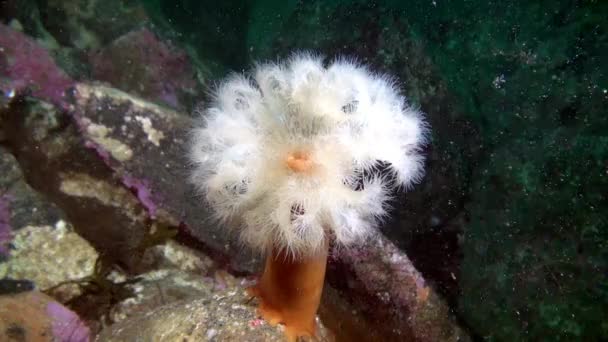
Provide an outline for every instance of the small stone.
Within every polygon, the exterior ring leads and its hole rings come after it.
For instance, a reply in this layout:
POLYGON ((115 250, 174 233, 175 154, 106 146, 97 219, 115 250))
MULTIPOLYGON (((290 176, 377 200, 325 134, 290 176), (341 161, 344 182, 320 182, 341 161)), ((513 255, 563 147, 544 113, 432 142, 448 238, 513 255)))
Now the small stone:
POLYGON ((90 332, 76 314, 51 298, 41 293, 34 291, 14 295, 0 296, 0 341, 37 341, 46 342, 59 341, 82 342, 89 341, 90 332))
MULTIPOLYGON (((98 256, 97 252, 82 238, 78 235, 63 221, 59 221, 55 226, 28 226, 18 231, 13 240, 11 256, 6 262, 0 264, 0 278, 5 277, 16 279, 27 279, 33 281, 38 289, 44 290, 67 281, 78 280, 93 274, 95 262, 98 256)), ((77 285, 67 285, 61 287, 56 294, 63 300, 69 299, 81 293, 77 285)))

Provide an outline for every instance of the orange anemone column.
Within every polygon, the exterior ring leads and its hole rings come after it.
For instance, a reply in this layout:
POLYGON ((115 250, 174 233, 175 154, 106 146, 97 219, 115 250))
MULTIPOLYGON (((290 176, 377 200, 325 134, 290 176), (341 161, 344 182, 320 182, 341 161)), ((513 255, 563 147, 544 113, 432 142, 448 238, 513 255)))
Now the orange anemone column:
POLYGON ((283 249, 273 249, 267 257, 264 271, 257 285, 250 289, 250 293, 259 298, 258 313, 272 325, 281 324, 285 325, 285 333, 289 341, 295 341, 300 336, 316 336, 316 327, 315 318, 320 302, 324 282, 328 252, 328 246, 327 241, 321 250, 311 256, 297 259, 287 255, 283 249))

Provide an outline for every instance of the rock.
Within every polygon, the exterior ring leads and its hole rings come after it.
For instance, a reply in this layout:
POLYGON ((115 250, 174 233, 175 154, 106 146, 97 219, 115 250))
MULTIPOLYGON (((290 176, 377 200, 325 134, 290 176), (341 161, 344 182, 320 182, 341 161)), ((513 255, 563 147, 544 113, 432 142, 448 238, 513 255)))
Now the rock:
MULTIPOLYGON (((215 274, 220 271, 217 266, 208 256, 170 240, 163 244, 150 248, 144 255, 144 262, 148 264, 151 271, 138 275, 136 282, 129 286, 135 295, 115 305, 111 312, 111 322, 121 322, 130 317, 139 313, 146 313, 160 306, 189 298, 211 297, 219 289, 226 289, 225 283, 221 284, 215 280, 215 274)), ((232 288, 237 287, 238 281, 231 276, 229 283, 232 288)))
POLYGON ((92 75, 94 79, 110 83, 114 87, 154 102, 158 102, 175 109, 191 111, 194 104, 200 100, 196 100, 196 95, 201 93, 195 78, 195 72, 186 53, 167 43, 160 40, 151 32, 147 29, 143 28, 128 33, 116 39, 91 57, 92 75))
POLYGON ((7 296, 0 296, 0 339, 8 341, 59 341, 82 342, 89 341, 89 330, 80 320, 76 314, 46 295, 36 291, 7 296))
MULTIPOLYGON (((246 287, 252 283, 244 278, 237 278, 220 269, 206 256, 196 251, 170 241, 164 244, 151 248, 146 254, 146 259, 155 265, 154 270, 138 276, 138 282, 128 285, 133 289, 134 296, 116 304, 112 310, 110 318, 115 323, 101 331, 97 341, 147 341, 151 340, 226 341, 238 340, 253 341, 283 341, 283 335, 280 327, 272 327, 256 317, 255 306, 246 293, 246 287)), ((319 331, 323 341, 328 341, 329 332, 319 322, 319 331)))
POLYGON ((116 262, 131 271, 135 268, 150 232, 155 225, 151 225, 145 209, 131 192, 125 188, 94 150, 89 149, 79 135, 77 127, 65 113, 46 103, 38 101, 22 99, 14 102, 7 110, 0 112, 0 120, 10 129, 5 131, 6 137, 4 144, 16 158, 28 184, 58 206, 65 216, 66 222, 70 222, 77 233, 83 237, 111 263, 116 262))
POLYGON ((91 50, 100 48, 114 39, 140 26, 147 21, 147 16, 141 4, 136 2, 128 2, 116 0, 103 1, 79 0, 53 0, 39 4, 39 9, 44 26, 55 38, 61 45, 77 48, 81 50, 91 50))
POLYGON ((204 276, 209 276, 211 272, 217 270, 217 265, 209 256, 201 252, 183 245, 173 240, 169 240, 160 245, 149 248, 144 255, 144 262, 151 264, 150 268, 155 270, 162 269, 174 269, 192 273, 204 276))
POLYGON ((468 341, 469 337, 455 322, 448 306, 416 269, 408 257, 386 238, 381 235, 363 245, 337 251, 330 258, 327 273, 327 280, 331 287, 326 290, 321 309, 321 316, 331 330, 341 326, 348 326, 345 336, 356 336, 365 341, 385 340, 390 341, 468 341), (333 316, 343 312, 338 321, 333 316), (357 313, 345 310, 346 306, 357 313))
POLYGON ((6 149, 0 147, 0 189, 0 193, 4 194, 4 200, 0 200, 0 203, 5 203, 5 209, 8 214, 7 218, 10 225, 14 231, 18 231, 22 228, 28 226, 42 226, 46 225, 51 226, 60 220, 65 219, 64 215, 57 206, 47 200, 27 184, 16 160, 6 149))
POLYGON ((253 309, 244 305, 247 298, 242 293, 230 292, 224 292, 212 298, 201 298, 185 300, 162 306, 152 311, 146 312, 114 325, 101 332, 95 341, 150 341, 154 340, 175 341, 285 341, 281 331, 257 320, 253 309))
POLYGON ((193 123, 191 118, 169 109, 158 106, 118 90, 101 85, 81 83, 75 88, 73 109, 80 121, 84 138, 96 146, 99 155, 107 155, 106 162, 122 180, 138 197, 141 203, 145 205, 151 218, 167 216, 167 220, 177 220, 182 222, 183 231, 193 236, 198 243, 198 247, 213 255, 216 260, 228 263, 227 267, 238 272, 253 272, 257 267, 259 259, 243 251, 232 235, 227 234, 227 228, 210 222, 211 213, 186 180, 189 172, 185 155, 188 132, 193 123))
POLYGON ((9 198, 9 197, 3 193, 0 197, 0 257, 8 256, 8 246, 12 238, 12 230, 10 224, 9 198))
MULTIPOLYGON (((113 259, 128 269, 135 267, 143 243, 152 227, 143 208, 122 182, 114 178, 114 173, 105 163, 105 156, 100 149, 94 149, 96 142, 83 140, 78 132, 83 126, 76 114, 70 118, 63 110, 67 109, 67 104, 64 100, 64 92, 74 83, 54 63, 46 51, 24 34, 0 25, 0 69, 5 77, 0 80, 0 87, 6 92, 2 99, 0 117, 0 141, 17 159, 28 183, 36 190, 44 194, 60 207, 77 231, 99 250, 110 250, 114 253, 105 253, 103 257, 113 259), (28 92, 36 98, 49 101, 58 107, 39 101, 26 101, 21 95, 28 92)), ((129 178, 130 184, 137 184, 138 179, 129 178)), ((172 222, 164 222, 163 226, 170 226, 172 222)), ((123 151, 127 156, 129 151, 123 151)))
POLYGON ((65 90, 72 85, 72 81, 62 70, 58 68, 46 49, 42 47, 28 36, 0 23, 0 86, 1 96, 11 98, 21 92, 30 92, 33 96, 50 101, 58 105, 63 104, 65 90))
MULTIPOLYGON (((4 263, 0 263, 0 278, 25 279, 32 281, 38 290, 45 290, 64 282, 71 281, 76 281, 92 275, 98 255, 96 251, 83 239, 74 232, 65 222, 60 220, 53 226, 28 226, 16 232, 12 242, 11 257, 4 263)), ((54 294, 60 301, 66 301, 80 294, 80 289, 77 285, 61 286, 54 294)))
MULTIPOLYGON (((51 225, 63 218, 63 214, 56 206, 49 202, 27 184, 16 160, 6 149, 0 147, 0 257, 7 257, 10 253, 13 234, 26 226, 51 225)), ((2 278, 2 272, 0 272, 0 278, 2 278)))

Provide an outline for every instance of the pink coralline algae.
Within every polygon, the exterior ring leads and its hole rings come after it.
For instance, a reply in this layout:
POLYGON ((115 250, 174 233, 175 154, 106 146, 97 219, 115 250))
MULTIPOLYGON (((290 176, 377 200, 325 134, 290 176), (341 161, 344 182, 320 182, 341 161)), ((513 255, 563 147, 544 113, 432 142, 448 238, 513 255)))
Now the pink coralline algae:
POLYGON ((80 319, 76 314, 59 303, 52 301, 47 304, 46 311, 47 315, 51 318, 52 323, 51 324, 53 336, 59 341, 84 342, 88 342, 90 339, 90 330, 80 319))
POLYGON ((12 238, 11 228, 10 223, 10 212, 9 203, 10 199, 8 195, 0 195, 0 256, 4 256, 8 255, 8 245, 12 238))
POLYGON ((156 204, 155 200, 149 185, 145 180, 138 179, 128 175, 123 175, 122 180, 123 184, 134 192, 140 202, 147 210, 151 218, 155 218, 158 208, 156 204))
POLYGON ((65 107, 64 92, 75 83, 62 69, 58 68, 48 51, 28 36, 5 25, 0 24, 0 89, 4 93, 9 95, 27 90, 34 96, 53 103, 61 107, 65 107))
POLYGON ((249 324, 250 327, 257 327, 262 325, 266 322, 264 320, 257 318, 255 319, 250 321, 249 324))
MULTIPOLYGON (((65 96, 65 92, 76 84, 62 69, 57 66, 47 50, 30 37, 5 25, 0 24, 0 90, 7 96, 14 96, 14 94, 27 92, 32 96, 52 103, 62 109, 69 109, 65 96)), ((167 73, 178 73, 185 56, 179 55, 169 56, 170 50, 156 39, 152 33, 145 30, 132 36, 137 37, 138 47, 150 49, 159 48, 155 53, 162 63, 157 61, 156 67, 167 73)), ((123 184, 134 191, 137 197, 147 209, 151 217, 155 217, 157 208, 148 185, 142 180, 126 175, 123 179, 123 184)), ((0 199, 0 255, 6 254, 6 242, 10 237, 10 229, 2 214, 2 208, 7 207, 6 200, 0 199)), ((109 164, 109 153, 100 146, 91 141, 85 141, 85 146, 94 150, 103 161, 109 164)), ((76 111, 68 110, 81 131, 86 131, 86 125, 82 120, 81 114, 76 111)), ((150 71, 149 75, 162 78, 168 74, 156 75, 156 71, 150 71)), ((170 84, 165 86, 174 87, 170 84)))

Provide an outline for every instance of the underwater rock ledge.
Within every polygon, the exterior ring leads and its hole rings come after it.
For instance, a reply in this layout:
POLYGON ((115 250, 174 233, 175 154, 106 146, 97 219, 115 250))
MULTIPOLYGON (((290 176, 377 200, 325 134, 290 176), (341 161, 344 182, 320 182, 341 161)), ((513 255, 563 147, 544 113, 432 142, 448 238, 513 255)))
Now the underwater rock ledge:
MULTIPOLYGON (((100 155, 106 156, 106 162, 119 174, 141 180, 141 190, 145 195, 142 200, 150 210, 150 214, 161 211, 182 223, 189 233, 204 244, 212 254, 230 260, 230 270, 251 274, 258 265, 256 259, 240 250, 238 245, 226 233, 226 229, 209 220, 208 209, 201 200, 194 195, 191 188, 184 180, 187 170, 183 152, 187 132, 192 123, 190 117, 144 101, 121 91, 101 85, 80 83, 76 87, 72 109, 80 115, 86 127, 82 131, 85 138, 97 144, 100 155), (127 158, 123 158, 124 151, 130 151, 127 158)), ((372 334, 390 339, 409 339, 417 341, 448 341, 467 340, 466 335, 456 324, 450 314, 448 307, 425 281, 406 256, 388 239, 381 236, 366 245, 341 251, 334 255, 329 265, 328 280, 336 293, 365 316, 366 320, 373 321, 372 334)))
MULTIPOLYGON (((187 169, 184 144, 192 122, 189 116, 148 102, 116 89, 98 84, 72 82, 45 53, 41 58, 45 77, 32 77, 27 75, 38 75, 28 68, 41 65, 19 65, 26 72, 18 72, 6 63, 8 77, 2 84, 6 94, 28 93, 28 89, 37 89, 31 95, 41 100, 50 101, 54 106, 47 104, 39 111, 55 113, 54 127, 34 113, 0 121, 14 153, 24 171, 31 171, 29 183, 39 191, 46 189, 52 200, 65 211, 77 230, 94 217, 100 218, 99 209, 105 210, 102 216, 111 221, 99 221, 98 235, 115 222, 129 223, 130 227, 115 227, 107 237, 84 235, 98 249, 112 245, 108 239, 127 236, 126 252, 138 248, 155 222, 179 226, 181 230, 178 240, 202 250, 236 274, 251 274, 259 265, 260 260, 242 250, 226 233, 226 227, 220 227, 209 219, 209 210, 186 183, 187 169), (133 194, 123 193, 117 205, 104 200, 104 189, 128 189, 133 194), (42 125, 42 132, 48 135, 49 148, 42 151, 36 150, 36 124, 42 125), (24 126, 26 117, 39 119, 27 121, 32 127, 24 126), (41 171, 41 165, 51 166, 41 171)), ((465 341, 470 339, 457 324, 445 303, 424 280, 407 257, 385 238, 381 237, 365 246, 342 251, 332 256, 329 267, 327 288, 320 315, 330 323, 328 327, 338 333, 346 326, 361 340, 370 339, 428 341, 465 341), (353 318, 352 310, 359 314, 353 318)), ((12 58, 19 58, 38 46, 29 37, 2 26, 1 31, 5 37, 0 44, 12 58), (13 46, 26 46, 22 50, 13 46)))

